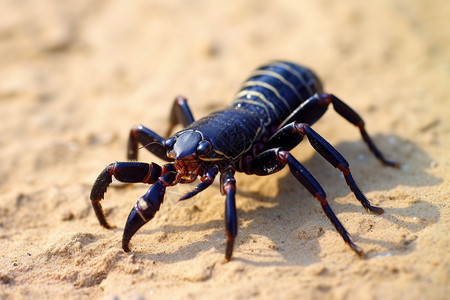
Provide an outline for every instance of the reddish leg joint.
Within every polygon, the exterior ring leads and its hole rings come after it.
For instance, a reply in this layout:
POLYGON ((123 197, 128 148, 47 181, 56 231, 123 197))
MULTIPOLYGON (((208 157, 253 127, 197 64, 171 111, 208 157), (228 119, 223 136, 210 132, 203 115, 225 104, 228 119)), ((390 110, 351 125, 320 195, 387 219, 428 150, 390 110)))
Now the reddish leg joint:
POLYGON ((338 164, 336 168, 337 168, 342 172, 344 176, 346 176, 350 173, 350 169, 347 167, 345 167, 340 164, 338 164))

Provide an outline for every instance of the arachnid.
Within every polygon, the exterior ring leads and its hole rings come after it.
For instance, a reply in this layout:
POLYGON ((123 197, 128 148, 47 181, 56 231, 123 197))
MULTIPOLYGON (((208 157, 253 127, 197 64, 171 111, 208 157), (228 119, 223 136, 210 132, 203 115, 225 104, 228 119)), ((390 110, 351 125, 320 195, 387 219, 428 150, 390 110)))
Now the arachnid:
POLYGON ((354 252, 361 256, 362 252, 352 241, 347 232, 327 202, 325 192, 313 176, 290 152, 306 135, 312 147, 333 166, 341 171, 350 189, 366 210, 379 215, 384 212, 382 208, 372 206, 358 187, 352 176, 348 163, 340 153, 311 127, 325 112, 331 103, 335 111, 359 129, 364 140, 371 151, 381 163, 388 166, 397 167, 396 163, 387 160, 377 148, 367 133, 362 118, 352 109, 342 101, 332 94, 324 93, 320 81, 310 69, 290 62, 276 61, 256 69, 244 83, 232 102, 224 109, 195 121, 185 98, 181 97, 176 98, 170 115, 169 135, 176 124, 182 123, 185 128, 166 139, 140 124, 132 128, 129 136, 127 158, 133 162, 116 162, 109 165, 101 172, 93 186, 90 197, 96 215, 101 225, 107 228, 111 227, 107 221, 100 202, 114 176, 118 181, 130 183, 146 183, 152 185, 146 194, 140 197, 128 216, 123 235, 122 246, 125 251, 130 251, 129 242, 136 231, 153 218, 163 201, 166 188, 177 184, 190 183, 200 177, 201 183, 192 191, 183 196, 180 200, 185 200, 208 188, 213 182, 216 176, 220 173, 220 189, 225 198, 226 260, 231 260, 234 242, 238 231, 235 197, 236 191, 235 171, 262 176, 269 175, 279 171, 287 165, 294 176, 319 202, 323 210, 341 236, 354 252), (139 144, 168 163, 161 166, 155 163, 137 162, 139 144))

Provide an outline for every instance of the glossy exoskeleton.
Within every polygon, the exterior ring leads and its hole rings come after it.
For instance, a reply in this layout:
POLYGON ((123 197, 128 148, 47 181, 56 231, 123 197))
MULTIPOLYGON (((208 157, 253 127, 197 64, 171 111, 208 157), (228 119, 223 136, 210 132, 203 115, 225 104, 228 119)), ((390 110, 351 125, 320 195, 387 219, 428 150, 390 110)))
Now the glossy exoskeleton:
POLYGON ((288 165, 292 174, 319 202, 323 210, 343 239, 360 257, 364 254, 351 240, 348 233, 328 204, 324 190, 313 176, 290 152, 306 135, 312 147, 333 166, 341 171, 350 189, 366 210, 379 215, 384 212, 382 208, 372 206, 358 187, 352 176, 348 163, 340 153, 322 137, 310 127, 324 114, 331 103, 335 111, 359 129, 363 139, 371 151, 384 165, 396 167, 397 164, 384 158, 367 133, 362 118, 352 109, 342 101, 332 94, 324 93, 320 82, 316 75, 309 69, 296 64, 282 61, 276 61, 256 69, 244 83, 232 102, 224 109, 195 121, 185 98, 181 97, 176 98, 170 115, 170 125, 168 137, 175 125, 181 123, 185 128, 166 139, 140 124, 132 128, 129 137, 127 157, 133 162, 116 162, 109 165, 101 172, 93 186, 90 197, 96 215, 101 225, 107 228, 111 227, 107 221, 100 202, 103 198, 113 176, 119 181, 129 183, 143 182, 152 185, 146 194, 140 197, 128 216, 123 235, 122 246, 125 251, 130 251, 129 242, 136 231, 153 218, 163 201, 166 188, 181 183, 190 183, 200 177, 201 183, 192 191, 183 196, 180 200, 188 199, 210 186, 220 172, 220 190, 225 196, 225 229, 227 241, 225 255, 226 261, 231 259, 238 226, 235 201, 236 183, 234 175, 236 171, 261 176, 269 175, 279 171, 288 165), (155 163, 137 162, 139 143, 159 158, 170 162, 161 166, 155 163))

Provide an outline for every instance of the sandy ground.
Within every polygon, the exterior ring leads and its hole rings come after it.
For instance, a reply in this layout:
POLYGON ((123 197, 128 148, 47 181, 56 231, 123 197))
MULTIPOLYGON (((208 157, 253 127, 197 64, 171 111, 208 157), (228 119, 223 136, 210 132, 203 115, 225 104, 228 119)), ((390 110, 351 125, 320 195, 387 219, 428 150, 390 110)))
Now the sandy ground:
MULTIPOLYGON (((450 6, 447 0, 315 1, 136 1, 28 1, 0 0, 0 299, 322 299, 448 299, 450 291, 450 223, 449 219, 450 145, 450 6), (399 170, 381 166, 362 141, 357 130, 331 110, 313 127, 338 148, 350 163, 354 176, 373 204, 386 208, 382 216, 367 214, 345 184, 345 180, 304 142, 293 152, 322 184, 337 215, 368 258, 360 259, 346 246, 317 203, 286 170, 268 177, 237 175, 238 193, 239 234, 232 262, 224 263, 224 203, 217 182, 196 199, 181 204, 176 201, 185 190, 175 187, 170 190, 159 214, 132 239, 133 253, 124 253, 120 247, 123 225, 133 204, 149 187, 142 184, 110 187, 103 204, 111 221, 119 227, 110 231, 100 227, 88 199, 91 187, 97 175, 109 162, 124 161, 127 136, 132 124, 143 123, 157 132, 165 133, 172 99, 179 94, 186 95, 197 118, 226 105, 251 70, 271 59, 284 59, 302 63, 316 70, 328 90, 343 99, 364 117, 369 131, 386 156, 403 164, 399 170)), ((162 162, 141 149, 141 160, 162 162)))

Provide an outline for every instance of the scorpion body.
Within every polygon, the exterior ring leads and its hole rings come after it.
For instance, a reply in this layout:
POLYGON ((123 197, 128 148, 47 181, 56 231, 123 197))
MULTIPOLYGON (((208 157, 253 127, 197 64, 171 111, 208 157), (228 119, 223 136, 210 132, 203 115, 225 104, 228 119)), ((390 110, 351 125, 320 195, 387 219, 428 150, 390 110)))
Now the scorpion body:
POLYGON ((314 149, 331 164, 342 172, 349 187, 367 211, 377 214, 383 213, 383 209, 371 205, 353 179, 348 163, 336 149, 310 127, 325 113, 329 104, 342 116, 357 127, 372 153, 385 165, 396 167, 396 163, 386 160, 366 132, 363 120, 357 113, 334 95, 323 92, 322 85, 316 75, 309 69, 299 65, 282 61, 277 61, 263 66, 254 71, 244 83, 232 102, 226 108, 195 121, 185 98, 181 97, 176 98, 170 115, 170 125, 167 136, 171 133, 175 125, 181 123, 185 128, 166 139, 142 125, 134 126, 130 133, 127 156, 133 162, 118 162, 110 164, 101 172, 93 186, 90 197, 97 217, 101 225, 107 228, 111 227, 107 221, 100 202, 113 177, 122 182, 139 182, 153 184, 148 192, 139 199, 131 211, 126 223, 121 247, 126 251, 130 251, 129 242, 138 229, 153 218, 163 201, 166 188, 179 183, 190 183, 200 177, 201 183, 192 191, 183 196, 180 200, 189 199, 211 185, 219 172, 221 193, 226 195, 225 208, 225 223, 227 242, 225 254, 226 260, 231 260, 234 242, 238 229, 235 199, 236 183, 234 176, 236 171, 262 176, 273 174, 288 165, 293 175, 319 202, 325 213, 344 240, 360 257, 364 253, 352 242, 347 232, 327 202, 325 192, 310 172, 289 153, 306 135, 314 149), (162 166, 155 163, 137 162, 139 143, 157 156, 169 162, 162 166))

